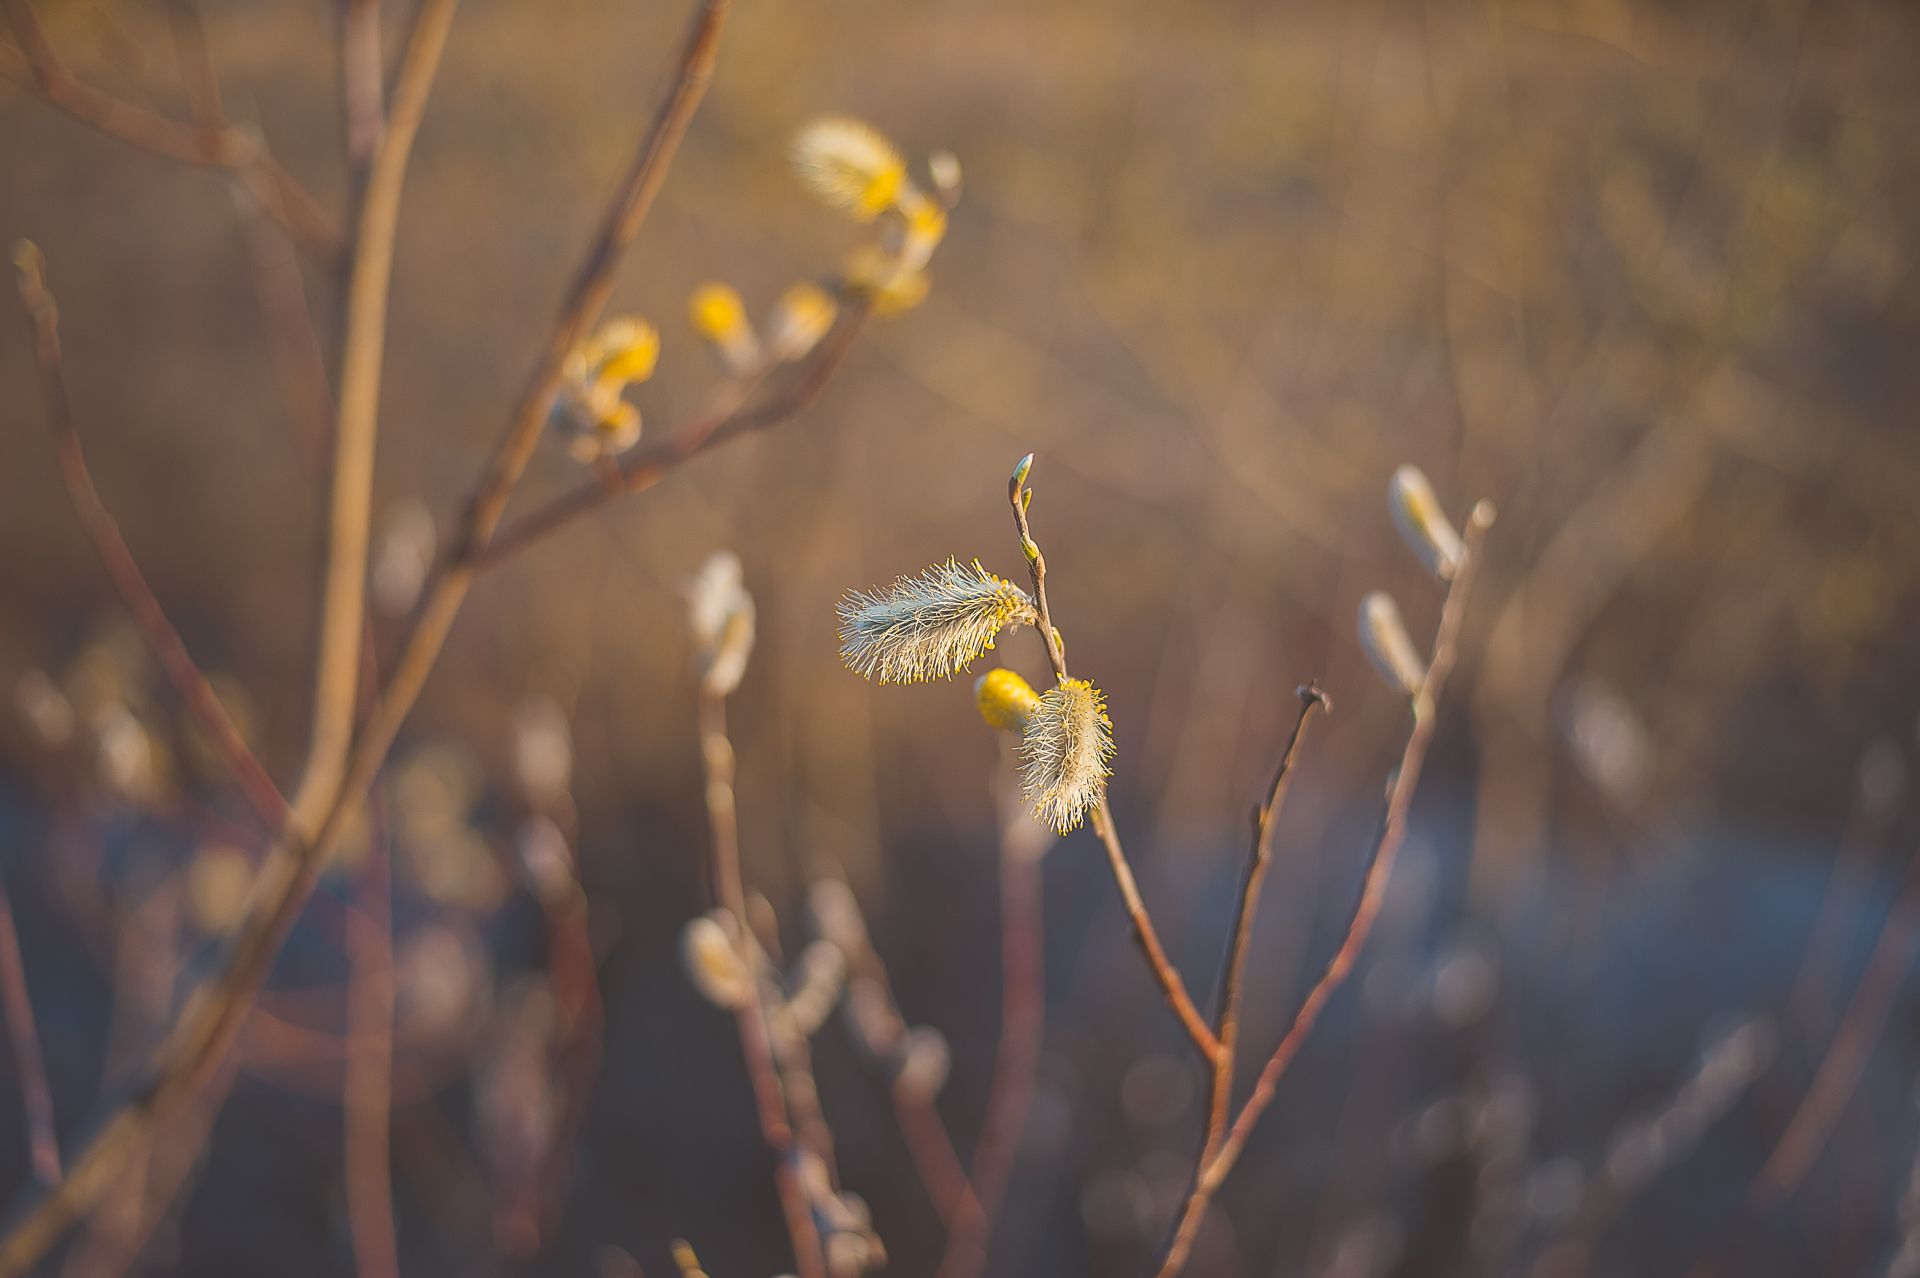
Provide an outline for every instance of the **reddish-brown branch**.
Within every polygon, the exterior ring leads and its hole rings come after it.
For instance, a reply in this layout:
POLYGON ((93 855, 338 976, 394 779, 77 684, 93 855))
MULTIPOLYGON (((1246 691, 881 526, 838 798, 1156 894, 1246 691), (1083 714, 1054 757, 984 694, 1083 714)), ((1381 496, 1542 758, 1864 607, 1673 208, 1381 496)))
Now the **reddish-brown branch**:
MULTIPOLYGON (((1092 814, 1092 825, 1106 852, 1113 877, 1131 921, 1133 935, 1169 1005, 1201 1055, 1212 1066, 1219 1052, 1219 1041, 1196 1006, 1180 974, 1167 955, 1146 908, 1103 792, 1092 814)), ((1009 483, 1009 498, 1021 544, 1027 556, 1038 615, 1038 629, 1057 682, 1068 678, 1063 645, 1052 623, 1045 587, 1046 560, 1031 535, 1027 511, 1028 491, 1024 484, 1025 472, 1017 473, 1009 483)))
POLYGON ((34 1177, 49 1186, 60 1179, 61 1166, 50 1090, 9 895, 0 882, 0 995, 20 1086, 34 1177))
POLYGON ((984 1211, 950 1134, 930 1095, 903 1096, 899 1087, 893 1088, 895 1117, 916 1172, 941 1221, 956 1233, 967 1229, 977 1234, 984 1224, 984 1211))
POLYGON ((1002 1017, 993 1078, 986 1103, 986 1118, 971 1162, 971 1189, 978 1212, 949 1220, 950 1234, 937 1278, 972 1278, 984 1268, 989 1240, 1015 1164, 1019 1135, 1030 1107, 1044 1027, 1041 855, 1053 837, 1048 831, 1037 844, 1022 835, 1038 830, 1018 799, 1017 780, 1013 780, 1008 819, 1002 822, 1000 851, 1002 1017))
POLYGON ((1494 516, 1490 504, 1476 505, 1466 529, 1466 554, 1448 589, 1425 678, 1413 699, 1414 722, 1395 774, 1380 827, 1369 854, 1361 892, 1344 936, 1257 1079, 1252 1092, 1211 1158, 1199 1168, 1193 1189, 1182 1210, 1168 1252, 1156 1270, 1157 1278, 1173 1278, 1183 1269, 1211 1200, 1234 1166, 1252 1132, 1274 1096, 1277 1085, 1316 1024, 1326 1004, 1347 979, 1378 918, 1404 832, 1406 817, 1437 722, 1437 704, 1453 665, 1467 594, 1477 568, 1480 546, 1494 516))
POLYGON ((1201 1165, 1209 1161, 1226 1137, 1239 1033, 1245 957, 1258 907, 1259 893, 1271 860, 1273 833, 1287 794, 1300 746, 1316 711, 1331 711, 1331 702, 1315 683, 1296 690, 1300 705, 1295 724, 1267 792, 1253 813, 1251 846, 1230 929, 1228 947, 1222 963, 1217 1018, 1220 1046, 1211 1080, 1208 1122, 1201 1165))
POLYGON ((57 304, 45 285, 45 261, 37 248, 24 242, 15 251, 21 301, 30 323, 60 474, 75 513, 129 613, 184 707, 211 742, 257 815, 270 831, 282 828, 288 816, 288 804, 244 739, 155 596, 95 486, 74 421, 63 370, 57 304))

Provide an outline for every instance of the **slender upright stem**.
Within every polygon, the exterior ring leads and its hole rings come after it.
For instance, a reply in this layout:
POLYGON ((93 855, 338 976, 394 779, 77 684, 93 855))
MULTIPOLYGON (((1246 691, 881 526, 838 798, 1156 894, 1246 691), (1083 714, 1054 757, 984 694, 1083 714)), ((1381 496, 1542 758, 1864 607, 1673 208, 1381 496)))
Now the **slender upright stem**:
POLYGON ((61 1166, 51 1095, 9 895, 0 882, 0 993, 15 1066, 20 1082, 33 1175, 43 1184, 48 1186, 60 1180, 61 1166))
POLYGON ((734 753, 727 733, 724 698, 702 690, 700 698, 700 736, 710 847, 710 879, 714 899, 727 913, 732 941, 750 976, 747 996, 736 1012, 740 1036, 764 1140, 775 1159, 775 1178, 800 1278, 820 1278, 825 1272, 824 1255, 810 1204, 798 1174, 795 1139, 769 1032, 763 985, 766 960, 747 925, 747 902, 741 870, 734 785, 734 753))
MULTIPOLYGON (((1110 868, 1131 922, 1133 934, 1169 1004, 1202 1056, 1211 1064, 1219 1053, 1219 1042, 1194 1003, 1181 976, 1168 957, 1146 909, 1103 791, 1093 812, 1091 822, 1107 854, 1110 868)), ((1026 471, 1021 469, 1009 483, 1009 499, 1024 552, 1028 558, 1040 633, 1057 683, 1068 679, 1062 639, 1053 625, 1045 587, 1046 559, 1031 535, 1027 511, 1029 497, 1024 482, 1026 471)))
POLYGON ((1031 1104, 1044 1027, 1041 855, 1054 836, 1048 830, 1037 845, 1024 834, 1040 832, 1018 800, 1017 780, 1009 774, 1010 795, 1000 829, 1000 877, 1002 1016, 993 1077, 986 1104, 986 1118, 971 1161, 971 1188, 979 1212, 949 1221, 950 1234, 937 1278, 972 1278, 984 1268, 990 1236, 1014 1168, 1020 1133, 1031 1104))
POLYGON ((1232 1169, 1273 1096, 1279 1082, 1314 1027, 1324 1007, 1348 977, 1377 920, 1404 832, 1406 818, 1437 723, 1436 707, 1453 665, 1467 595, 1478 565, 1480 547, 1494 516, 1490 503, 1481 502, 1470 515, 1465 535, 1466 555, 1448 588, 1425 677, 1412 699, 1413 724, 1392 783, 1382 820, 1369 854, 1360 897, 1341 942, 1257 1078, 1253 1090, 1211 1157, 1200 1167, 1192 1192, 1184 1205, 1166 1256, 1156 1270, 1157 1278, 1174 1278, 1184 1267, 1211 1200, 1232 1169))
POLYGON ((386 323, 400 201, 411 151, 459 0, 424 0, 402 57, 389 115, 372 157, 355 224, 333 438, 326 563, 319 614, 311 732, 306 767, 292 802, 300 835, 309 837, 336 795, 351 744, 357 708, 380 388, 386 343, 386 323))
POLYGON ((1264 878, 1271 861, 1273 833, 1290 784, 1297 755, 1315 712, 1330 712, 1331 702, 1316 684, 1311 683, 1297 690, 1300 706, 1290 737, 1264 798, 1253 812, 1251 846, 1230 929, 1228 948, 1222 963, 1217 1015, 1220 1046, 1211 1083, 1208 1124, 1201 1164, 1209 1161, 1225 1138, 1241 1023, 1240 1006, 1244 991, 1244 964, 1264 878))
POLYGON ((1869 1053, 1920 950, 1920 853, 1915 854, 1895 903, 1879 931, 1863 975, 1816 1070, 1814 1080, 1759 1173, 1750 1200, 1762 1206, 1780 1203, 1797 1189, 1813 1165, 1857 1083, 1869 1053))
POLYGON ((350 1233, 356 1271, 360 1278, 394 1278, 398 1271, 397 1242, 393 1212, 390 1135, 393 1092, 395 989, 393 954, 391 843, 376 795, 373 836, 356 884, 359 908, 347 916, 349 976, 346 1047, 343 1066, 344 1174, 350 1233))

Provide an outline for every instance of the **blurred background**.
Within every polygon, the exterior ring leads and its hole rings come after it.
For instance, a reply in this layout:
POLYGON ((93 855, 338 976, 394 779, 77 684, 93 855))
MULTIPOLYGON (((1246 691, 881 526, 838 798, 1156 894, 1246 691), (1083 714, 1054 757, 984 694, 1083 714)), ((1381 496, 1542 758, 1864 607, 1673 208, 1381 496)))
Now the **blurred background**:
MULTIPOLYGON (((328 874, 239 1044, 204 1159, 158 1144, 48 1272, 327 1275, 356 1270, 341 1098, 371 847, 391 847, 395 1004, 390 1170, 402 1273, 670 1274, 669 1239, 689 1238, 715 1278, 782 1273, 791 1263, 732 1019, 697 995, 678 956, 682 926, 704 909, 707 829, 683 584, 714 549, 739 553, 759 639, 731 712, 746 874, 799 950, 814 878, 851 882, 904 1019, 944 1034, 952 1064, 936 1107, 965 1158, 983 1125, 1000 1026, 1002 744, 979 723, 968 681, 876 689, 839 664, 835 600, 952 555, 1022 572, 1003 494, 1013 460, 1035 451, 1033 521, 1075 667, 1106 690, 1119 746, 1111 797, 1156 922, 1195 992, 1210 989, 1256 802, 1309 677, 1333 694, 1286 811, 1249 969, 1247 1068, 1267 1053, 1344 927, 1406 715, 1354 642, 1360 595, 1388 588, 1424 637, 1441 594, 1395 541, 1382 496, 1397 464, 1423 466, 1456 516, 1483 495, 1501 509, 1384 922, 1291 1073, 1198 1241, 1193 1275, 1871 1275, 1920 1273, 1914 854, 1920 600, 1920 286, 1920 13, 1902 3, 918 4, 736 0, 712 87, 613 300, 662 327, 661 372, 633 398, 654 431, 697 409, 718 375, 684 315, 697 283, 730 280, 759 312, 793 280, 825 274, 862 233, 809 199, 786 163, 794 132, 822 112, 865 117, 916 158, 949 147, 966 178, 924 305, 875 324, 813 407, 532 548, 480 582, 380 786, 369 831, 328 874), (1760 1183, 1818 1074, 1830 1098, 1788 1187, 1760 1183), (544 886, 576 864, 588 921, 575 931, 544 886), (590 1000, 564 941, 591 945, 590 1000)), ((176 623, 283 785, 296 776, 305 735, 323 491, 313 393, 335 364, 341 289, 211 173, 144 154, 52 110, 17 82, 0 87, 0 233, 46 250, 77 423, 105 499, 176 623)), ((27 327, 1 323, 0 854, 65 1147, 152 1045, 243 900, 258 836, 132 631, 57 485, 27 327)), ((375 650, 390 652, 425 565, 505 422, 574 268, 663 91, 688 16, 681 4, 471 0, 460 11, 404 193, 382 403, 374 567, 375 650)), ((1045 1031, 989 1274, 1133 1274, 1157 1254, 1198 1148, 1205 1080, 1135 951, 1096 839, 1078 831, 1042 860, 1045 1031)), ((227 104, 338 220, 347 200, 333 6, 317 0, 202 0, 198 10, 227 104)), ((888 1068, 837 1018, 812 1045, 845 1186, 865 1198, 895 1274, 933 1273, 946 1235, 894 1115, 888 1068)), ((157 0, 37 0, 48 39, 82 80, 182 119, 186 10, 157 0)), ((0 1178, 11 1197, 32 1179, 20 1107, 0 1102, 0 1178)), ((557 444, 536 455, 520 509, 582 477, 557 444)), ((1023 635, 994 654, 1039 681, 1043 654, 1023 635)), ((390 49, 410 6, 385 5, 390 49)))

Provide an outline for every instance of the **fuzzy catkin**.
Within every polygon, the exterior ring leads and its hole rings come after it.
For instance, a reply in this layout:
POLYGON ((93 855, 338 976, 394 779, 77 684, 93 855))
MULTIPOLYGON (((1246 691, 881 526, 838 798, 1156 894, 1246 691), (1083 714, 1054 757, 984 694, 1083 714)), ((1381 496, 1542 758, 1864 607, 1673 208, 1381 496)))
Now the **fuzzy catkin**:
POLYGON ((965 565, 951 558, 913 577, 902 577, 888 587, 870 592, 852 592, 843 598, 838 608, 842 660, 857 675, 883 683, 908 683, 954 675, 963 670, 993 645, 999 632, 1010 625, 1033 624, 1038 616, 1028 595, 1012 583, 984 570, 977 561, 965 565))
POLYGON ((1078 827, 1100 799, 1115 749, 1103 694, 1086 680, 1066 679, 1044 694, 1029 713, 1020 746, 1021 776, 1024 792, 1036 818, 1062 835, 1078 827))

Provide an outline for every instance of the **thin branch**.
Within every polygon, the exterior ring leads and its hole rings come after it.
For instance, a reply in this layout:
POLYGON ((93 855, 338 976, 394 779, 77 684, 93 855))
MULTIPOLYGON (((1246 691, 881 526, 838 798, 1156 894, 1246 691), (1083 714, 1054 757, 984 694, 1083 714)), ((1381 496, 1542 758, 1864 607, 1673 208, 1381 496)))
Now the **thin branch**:
POLYGON ((1199 1171, 1165 1258, 1156 1271, 1158 1278, 1174 1278, 1184 1267, 1211 1199, 1232 1169, 1287 1070, 1335 991, 1345 982, 1377 921, 1402 839, 1408 812, 1437 723, 1437 704, 1453 665, 1469 587, 1477 570, 1481 544, 1494 516, 1490 503, 1476 505, 1466 528, 1466 552, 1446 595, 1425 676, 1413 699, 1414 723, 1397 768, 1377 836, 1370 851, 1360 897, 1343 938, 1258 1077, 1252 1091, 1218 1149, 1199 1171))
POLYGON ((658 442, 637 448, 619 463, 506 525, 483 547, 472 553, 476 563, 488 567, 516 554, 553 531, 620 498, 645 491, 677 465, 741 435, 779 425, 810 406, 842 364, 863 331, 871 313, 864 304, 856 304, 818 348, 794 383, 751 409, 745 404, 758 384, 757 379, 730 382, 709 406, 658 442))
POLYGON ((1207 1133, 1201 1163, 1209 1161, 1225 1139, 1235 1065, 1235 1054, 1241 1026, 1239 1010, 1244 992, 1244 963, 1263 881, 1271 860, 1273 833, 1288 791, 1297 754, 1316 711, 1331 712, 1331 701, 1317 685, 1311 682, 1297 691, 1300 707, 1289 740, 1262 803, 1254 810, 1252 843, 1235 910, 1226 954, 1223 960, 1218 1008, 1218 1033, 1220 1045, 1212 1082, 1207 1133))
POLYGON ((34 92, 54 108, 110 137, 160 157, 193 166, 230 171, 316 262, 337 263, 342 255, 341 235, 311 196, 271 156, 256 135, 230 124, 194 125, 173 120, 95 88, 74 77, 52 49, 27 0, 0 0, 20 49, 0 45, 0 76, 34 92))
POLYGON ((32 1009, 13 911, 4 883, 0 883, 0 990, 16 1071, 20 1082, 33 1174, 40 1183, 50 1185, 60 1180, 61 1167, 51 1094, 35 1016, 32 1009))
POLYGON ((1813 1082, 1757 1178, 1750 1198, 1758 1206, 1778 1204, 1798 1188, 1813 1164, 1858 1081, 1869 1052, 1920 949, 1920 854, 1916 854, 1897 900, 1879 932, 1865 970, 1833 1038, 1816 1071, 1813 1082))
POLYGON ((537 890, 546 924, 549 979, 560 1010, 564 1039, 565 1094, 551 1150, 542 1173, 545 1189, 541 1209, 541 1234, 547 1237, 564 1205, 564 1195, 570 1173, 578 1160, 595 1083, 603 1063, 604 1003, 595 961, 588 900, 580 882, 574 849, 576 842, 571 802, 564 798, 543 810, 560 830, 568 861, 565 883, 557 888, 547 887, 537 890))
POLYGON ((64 376, 56 300, 45 285, 45 259, 37 247, 23 241, 14 251, 20 297, 30 325, 62 482, 78 519, 135 624, 188 713, 211 742, 254 811, 269 830, 281 829, 290 814, 287 802, 244 739, 158 601, 95 487, 74 421, 64 376))
MULTIPOLYGON (((1198 1050, 1211 1066, 1220 1051, 1219 1041, 1198 1010, 1179 973, 1166 954, 1143 901, 1103 792, 1093 813, 1092 824, 1105 849, 1112 874, 1132 924, 1133 934, 1170 1006, 1198 1050)), ((1045 587, 1046 560, 1030 533, 1027 509, 1029 499, 1024 468, 1009 482, 1009 499, 1021 543, 1029 562, 1040 632, 1056 681, 1068 679, 1062 639, 1052 623, 1045 587)))
POLYGON ((1041 857, 1054 836, 1032 821, 1019 797, 1018 779, 1009 766, 1006 772, 1006 798, 1000 830, 1001 959, 1002 1015, 993 1078, 986 1103, 986 1118, 971 1161, 971 1187, 978 1212, 951 1222, 948 1243, 936 1278, 972 1278, 983 1269, 993 1226, 1008 1187, 1018 1151, 1018 1139, 1030 1107, 1043 1037, 1044 1015, 1041 857))
POLYGON ((896 1120, 915 1170, 941 1222, 951 1230, 950 1238, 966 1234, 978 1237, 986 1224, 985 1212, 948 1129, 930 1094, 904 1095, 898 1086, 891 1089, 896 1120))
POLYGON ((419 10, 401 61, 389 117, 370 165, 354 233, 333 441, 327 556, 318 627, 312 722, 306 767, 292 803, 301 834, 309 833, 335 797, 350 746, 358 702, 379 400, 396 229, 406 169, 459 0, 427 0, 419 10))
POLYGON ((824 1254, 811 1207, 797 1172, 797 1146, 773 1050, 765 1003, 764 977, 767 961, 747 924, 747 904, 740 864, 734 785, 734 754, 726 729, 724 698, 702 690, 699 702, 701 753, 710 842, 710 878, 714 901, 727 911, 732 942, 749 974, 748 995, 736 1011, 742 1050, 753 1089, 763 1138, 775 1159, 775 1179, 799 1278, 822 1278, 825 1272, 824 1254))
POLYGON ((344 1176, 350 1237, 356 1273, 361 1278, 396 1278, 398 1265, 391 1167, 391 1125, 393 1098, 395 987, 392 903, 392 845, 383 805, 377 795, 369 806, 372 822, 370 843, 355 885, 358 908, 348 916, 349 965, 346 1037, 342 1087, 344 1176))
POLYGON ((340 0, 338 51, 346 151, 353 189, 357 191, 364 180, 366 170, 377 149, 385 120, 384 67, 380 30, 381 0, 340 0))

